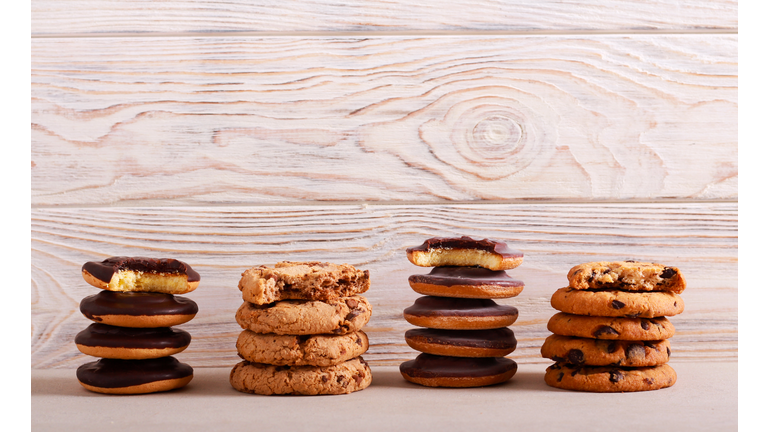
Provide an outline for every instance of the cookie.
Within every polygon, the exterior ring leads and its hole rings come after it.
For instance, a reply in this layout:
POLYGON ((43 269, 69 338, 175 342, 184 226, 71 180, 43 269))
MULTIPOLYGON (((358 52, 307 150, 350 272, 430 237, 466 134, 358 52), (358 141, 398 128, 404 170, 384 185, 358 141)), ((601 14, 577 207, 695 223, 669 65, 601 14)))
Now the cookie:
POLYGON ((599 262, 592 262, 578 265, 571 268, 568 274, 569 286, 576 289, 618 289, 628 291, 666 291, 678 294, 682 293, 686 287, 686 281, 679 269, 675 267, 666 266, 661 264, 630 261, 608 262, 603 261, 599 262))
POLYGON ((664 317, 650 318, 622 318, 576 315, 559 312, 550 318, 547 327, 550 332, 558 335, 613 340, 646 341, 669 339, 674 335, 675 329, 671 322, 664 317))
POLYGON ((283 394, 298 395, 333 395, 346 394, 365 389, 370 385, 372 379, 371 370, 361 356, 342 363, 329 366, 278 366, 244 361, 235 365, 230 374, 230 383, 233 388, 241 392, 265 395, 279 395, 283 394))
POLYGON ((200 283, 200 275, 184 262, 173 259, 160 259, 141 257, 112 257, 100 262, 87 262, 82 267, 82 275, 86 282, 98 288, 112 291, 129 292, 153 292, 173 294, 183 294, 195 290, 200 283))
POLYGON ((295 300, 280 301, 270 305, 256 305, 246 302, 242 304, 236 313, 236 320, 241 327, 257 333, 269 333, 285 335, 339 334, 346 334, 358 331, 368 322, 371 316, 371 305, 365 297, 355 295, 325 302, 319 301, 295 300))
POLYGON ((592 366, 609 366, 639 367, 660 365, 668 362, 671 354, 669 340, 649 341, 638 341, 604 340, 555 335, 550 335, 544 342, 541 348, 542 357, 549 358, 558 362, 564 362, 577 366, 587 365, 592 366))
POLYGON ((502 357, 492 358, 488 357, 478 358, 442 356, 422 353, 413 360, 402 363, 399 368, 403 378, 410 382, 430 387, 477 387, 498 384, 509 380, 517 372, 517 364, 513 360, 502 357))
POLYGON ((362 331, 341 335, 306 335, 302 336, 267 334, 258 334, 245 329, 240 335, 236 343, 237 351, 242 359, 255 363, 264 363, 274 365, 287 365, 296 366, 300 365, 327 366, 338 364, 359 356, 367 351, 369 344, 367 335, 362 331))
POLYGON ((182 324, 191 320, 198 311, 198 305, 193 301, 184 297, 169 294, 102 291, 98 294, 86 297, 80 301, 80 311, 86 318, 99 323, 116 326, 138 328, 167 327, 182 324))
POLYGON ((362 293, 367 291, 370 286, 369 270, 362 271, 348 264, 338 264, 318 262, 292 262, 284 261, 276 264, 274 268, 265 266, 260 266, 249 269, 243 273, 238 285, 244 301, 259 305, 269 304, 280 300, 297 299, 327 301, 362 293))
POLYGON ((514 351, 517 345, 517 341, 512 330, 508 328, 501 328, 488 330, 451 330, 429 329, 411 329, 405 332, 405 340, 410 347, 420 352, 437 355, 461 357, 502 357, 514 351))
POLYGON ((679 295, 669 292, 630 292, 615 290, 604 290, 598 291, 582 290, 566 287, 555 291, 551 298, 551 306, 560 311, 572 314, 582 315, 612 317, 651 318, 676 315, 684 311, 684 301, 679 295))
POLYGON ((193 369, 188 365, 179 361, 173 357, 164 357, 155 359, 137 360, 103 359, 81 365, 76 372, 77 379, 84 388, 94 392, 110 394, 138 394, 151 393, 172 390, 186 385, 193 379, 193 369))
POLYGON ((133 359, 147 359, 164 357, 181 352, 189 346, 191 339, 190 334, 184 330, 174 329, 166 327, 156 328, 126 328, 94 323, 76 335, 75 344, 82 353, 96 357, 128 360, 133 359))
POLYGON ((586 366, 578 367, 561 363, 557 363, 548 367, 545 373, 545 381, 547 385, 561 389, 594 392, 628 392, 652 390, 656 390, 674 385, 677 377, 673 368, 666 364, 650 367, 632 368, 610 367, 592 367, 586 366))
POLYGON ((472 330, 491 329, 506 327, 514 323, 518 316, 518 311, 515 307, 497 304, 491 299, 461 299, 445 297, 424 296, 417 299, 413 305, 404 310, 404 318, 410 323, 417 326, 438 329, 472 330))
POLYGON ((476 298, 493 299, 514 297, 520 294, 525 286, 523 282, 512 278, 503 270, 495 271, 477 267, 465 267, 447 266, 433 268, 430 273, 421 275, 413 275, 409 277, 409 283, 412 289, 418 293, 426 295, 460 298, 476 298))
POLYGON ((504 242, 486 239, 476 240, 466 236, 458 238, 431 238, 425 241, 422 245, 406 249, 408 260, 417 266, 428 267, 453 266, 477 266, 497 271, 511 269, 520 265, 523 260, 523 253, 508 247, 504 242))

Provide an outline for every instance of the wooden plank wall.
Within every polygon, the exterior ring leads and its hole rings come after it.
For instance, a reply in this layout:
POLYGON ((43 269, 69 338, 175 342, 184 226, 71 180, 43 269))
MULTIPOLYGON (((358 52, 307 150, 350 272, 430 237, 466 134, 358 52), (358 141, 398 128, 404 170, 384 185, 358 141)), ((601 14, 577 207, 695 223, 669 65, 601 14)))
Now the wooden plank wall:
POLYGON ((193 344, 179 358, 195 366, 229 366, 236 363, 234 312, 240 303, 237 282, 244 269, 286 259, 346 262, 371 270, 374 314, 367 328, 373 346, 365 358, 375 364, 395 364, 416 355, 401 338, 408 326, 401 313, 417 296, 406 284, 409 274, 427 272, 408 263, 403 250, 433 236, 468 235, 503 239, 526 254, 524 265, 510 272, 527 283, 521 296, 502 302, 519 307, 521 319, 514 326, 520 347, 510 356, 521 362, 547 363, 537 355, 553 310, 547 301, 573 264, 600 259, 654 260, 679 266, 689 279, 685 313, 675 318, 674 359, 688 361, 737 360, 737 263, 738 225, 737 106, 738 29, 736 1, 558 1, 362 2, 343 4, 325 1, 263 2, 213 1, 127 2, 103 0, 61 1, 35 0, 32 4, 32 320, 32 368, 74 368, 88 359, 73 346, 74 335, 90 323, 78 312, 79 299, 96 292, 79 277, 81 263, 116 255, 174 257, 187 261, 203 274, 200 288, 187 296, 200 304, 200 315, 182 327, 193 333, 193 344))

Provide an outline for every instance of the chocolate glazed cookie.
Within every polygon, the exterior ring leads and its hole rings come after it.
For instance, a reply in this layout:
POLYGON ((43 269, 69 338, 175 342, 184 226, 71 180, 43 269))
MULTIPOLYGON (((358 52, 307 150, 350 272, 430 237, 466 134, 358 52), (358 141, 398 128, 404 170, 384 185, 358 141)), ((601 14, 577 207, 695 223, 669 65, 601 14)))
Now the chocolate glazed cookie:
POLYGON ((156 292, 172 294, 183 294, 195 290, 200 283, 200 275, 184 262, 174 259, 160 259, 141 257, 112 257, 100 262, 87 262, 82 267, 82 276, 86 282, 98 288, 112 291, 131 292, 156 292))
POLYGON ((99 323, 123 327, 141 328, 160 327, 168 327, 185 323, 193 319, 198 311, 198 305, 193 301, 184 297, 160 293, 144 293, 103 291, 98 294, 86 297, 80 302, 80 310, 86 318, 99 323))
POLYGON ((399 368, 402 376, 408 381, 428 387, 474 387, 485 386, 502 383, 510 379, 517 372, 517 364, 513 360, 501 357, 493 358, 476 358, 441 356, 422 353, 413 360, 402 363, 399 368))
POLYGON ((171 390, 182 387, 189 383, 193 377, 193 370, 189 365, 180 362, 173 357, 164 357, 156 359, 136 360, 103 359, 81 365, 76 372, 77 378, 83 387, 94 392, 110 394, 144 394, 171 390))
POLYGON ((417 326, 438 329, 471 330, 490 329, 506 327, 514 323, 518 316, 518 311, 515 307, 498 305, 491 299, 466 299, 430 296, 417 298, 414 304, 404 310, 404 318, 410 323, 417 326))
POLYGON ((430 354, 461 357, 502 357, 514 351, 517 344, 513 331, 507 327, 498 329, 484 330, 450 330, 428 329, 410 329, 405 334, 405 339, 408 345, 418 351, 430 354))
POLYGON ((504 270, 496 271, 478 267, 463 267, 448 266, 433 268, 429 274, 409 276, 409 283, 412 289, 418 293, 426 295, 460 298, 483 298, 487 299, 515 297, 521 293, 524 287, 524 282, 511 278, 504 270))
POLYGON ((75 342, 79 350, 85 354, 97 357, 119 359, 147 359, 163 357, 178 353, 184 350, 190 345, 191 335, 183 330, 164 327, 160 328, 126 328, 94 323, 76 335, 75 342))
POLYGON ((504 242, 486 239, 476 240, 467 236, 457 238, 431 238, 425 241, 422 245, 406 249, 408 260, 417 266, 426 267, 457 266, 469 267, 477 266, 493 270, 507 270, 519 266, 523 260, 523 252, 509 248, 504 242))

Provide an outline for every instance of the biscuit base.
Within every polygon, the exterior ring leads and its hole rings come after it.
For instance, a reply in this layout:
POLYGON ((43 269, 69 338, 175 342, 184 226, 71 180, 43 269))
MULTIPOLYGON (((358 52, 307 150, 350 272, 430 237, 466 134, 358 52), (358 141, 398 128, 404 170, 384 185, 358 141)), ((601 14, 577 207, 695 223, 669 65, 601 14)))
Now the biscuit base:
POLYGON ((87 271, 83 269, 82 274, 83 279, 89 284, 95 287, 106 290, 120 292, 151 292, 173 294, 184 294, 195 290, 199 286, 199 281, 187 281, 187 275, 145 273, 125 270, 114 273, 109 283, 97 278, 87 271))
POLYGON ((85 316, 95 322, 119 327, 138 328, 147 328, 170 327, 186 323, 194 318, 196 314, 182 314, 178 315, 99 315, 85 316))
POLYGON ((444 297, 461 298, 494 299, 501 299, 515 297, 519 295, 523 290, 525 286, 515 286, 509 287, 493 285, 454 285, 450 286, 442 285, 410 282, 410 286, 416 292, 424 295, 428 295, 444 297))
POLYGON ((517 319, 518 315, 510 315, 483 317, 448 317, 444 316, 440 317, 433 317, 413 315, 404 313, 405 320, 411 324, 416 326, 437 329, 472 330, 480 330, 493 329, 505 327, 512 325, 517 319))
POLYGON ((90 391, 103 394, 126 395, 144 394, 168 391, 186 386, 193 378, 193 374, 187 377, 151 382, 146 384, 124 387, 112 388, 98 387, 86 384, 80 381, 78 381, 84 388, 90 391))
POLYGON ((488 357, 503 357, 513 352, 516 348, 506 349, 478 348, 476 347, 465 347, 453 345, 448 345, 433 343, 428 343, 415 340, 410 340, 406 339, 407 344, 412 348, 423 353, 438 355, 460 357, 471 357, 475 358, 488 357))
POLYGON ((413 377, 401 372, 404 379, 410 382, 424 386, 429 387, 467 388, 472 387, 481 387, 499 384, 507 381, 513 377, 516 372, 516 369, 503 374, 481 377, 439 377, 433 378, 413 377))
POLYGON ((115 347, 89 346, 80 344, 76 344, 79 351, 87 355, 103 358, 130 360, 134 360, 151 359, 164 357, 179 353, 186 349, 188 345, 177 348, 151 349, 115 347))

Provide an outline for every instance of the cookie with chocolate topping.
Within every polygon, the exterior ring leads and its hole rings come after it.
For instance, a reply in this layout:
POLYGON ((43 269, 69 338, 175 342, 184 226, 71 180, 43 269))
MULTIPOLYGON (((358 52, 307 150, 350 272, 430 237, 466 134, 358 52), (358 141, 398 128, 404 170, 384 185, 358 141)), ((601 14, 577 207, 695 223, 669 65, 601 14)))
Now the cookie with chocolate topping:
POLYGON ((445 356, 422 353, 413 360, 407 361, 401 364, 399 369, 403 378, 412 383, 430 387, 475 387, 486 386, 503 383, 512 378, 518 369, 515 361, 502 357, 488 357, 478 358, 445 356))
POLYGON ((189 345, 191 341, 191 335, 183 330, 165 327, 155 328, 127 328, 94 323, 76 335, 75 344, 82 353, 96 357, 131 360, 147 359, 165 357, 184 351, 189 345))
POLYGON ((171 356, 160 358, 140 360, 102 359, 81 365, 76 372, 77 379, 85 389, 95 392, 109 394, 145 394, 173 390, 187 385, 193 378, 193 368, 171 356))
POLYGON ((456 238, 429 238, 422 245, 406 249, 408 260, 417 266, 426 267, 456 266, 469 267, 476 266, 496 271, 512 269, 520 265, 523 260, 523 253, 508 247, 505 242, 487 239, 477 240, 467 236, 456 238))
POLYGON ((686 281, 678 268, 655 263, 649 263, 630 261, 624 261, 612 262, 602 261, 582 264, 572 267, 568 273, 569 287, 577 289, 616 289, 628 291, 666 291, 678 294, 682 293, 686 287, 686 281))
POLYGON ((411 275, 408 280, 411 287, 415 292, 426 295, 459 298, 472 298, 497 299, 514 297, 520 294, 524 288, 524 282, 512 278, 503 270, 494 271, 479 267, 467 267, 445 266, 433 268, 428 274, 411 275))
POLYGON ((129 292, 153 292, 173 294, 182 294, 193 291, 199 285, 200 275, 184 262, 174 259, 161 259, 141 257, 112 257, 100 262, 88 262, 83 265, 81 271, 83 277, 86 282, 98 288, 112 291, 129 292))
POLYGON ((142 328, 167 327, 183 324, 194 318, 198 311, 198 305, 193 301, 185 297, 168 294, 158 293, 116 292, 105 290, 95 295, 89 296, 82 299, 79 307, 81 312, 86 318, 99 323, 121 327, 142 328))
POLYGON ((518 316, 518 309, 512 306, 500 305, 489 299, 467 299, 431 296, 424 296, 415 300, 414 304, 404 310, 403 314, 406 321, 417 326, 435 329, 470 330, 493 329, 505 327, 513 324, 518 316))
POLYGON ((666 364, 657 366, 634 368, 628 368, 609 366, 576 366, 559 362, 547 367, 545 374, 545 381, 548 386, 562 389, 591 392, 627 392, 656 390, 671 386, 675 384, 677 376, 673 368, 666 364))

